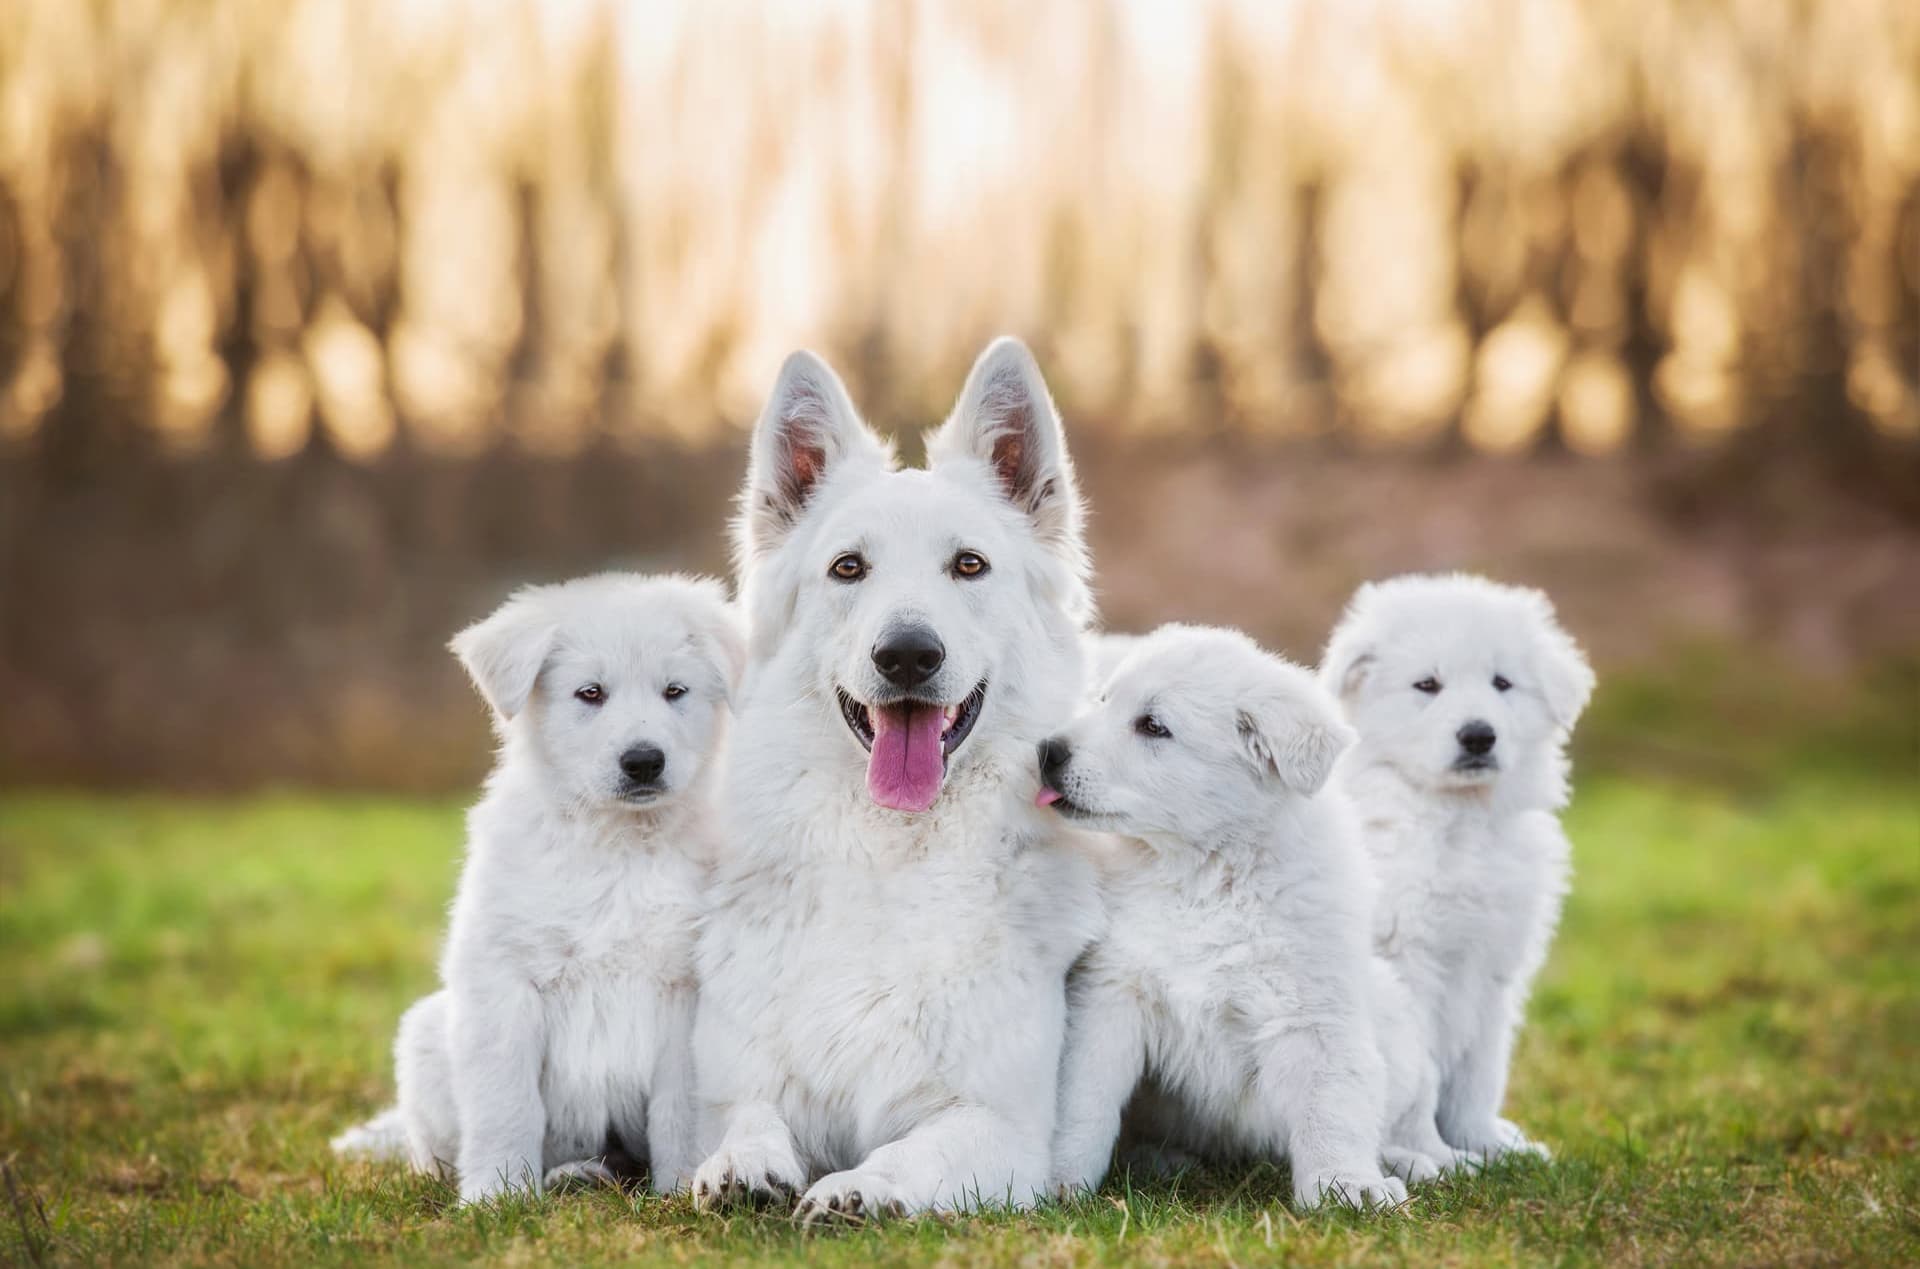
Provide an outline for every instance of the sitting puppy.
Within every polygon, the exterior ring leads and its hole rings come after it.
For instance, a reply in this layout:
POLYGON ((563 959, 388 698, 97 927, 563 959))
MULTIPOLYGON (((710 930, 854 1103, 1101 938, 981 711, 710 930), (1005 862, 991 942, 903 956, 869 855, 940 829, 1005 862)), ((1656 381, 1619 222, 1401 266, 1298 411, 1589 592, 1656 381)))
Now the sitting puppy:
POLYGON ((1360 588, 1332 637, 1321 668, 1322 682, 1342 699, 1360 743, 1342 764, 1338 781, 1361 811, 1364 837, 1381 888, 1375 919, 1375 948, 1391 963, 1417 1003, 1413 1016, 1438 1077, 1437 1129, 1448 1144, 1486 1160, 1514 1150, 1548 1154, 1500 1115, 1511 1049, 1532 978, 1545 958, 1568 882, 1569 848, 1555 815, 1567 799, 1566 737, 1591 694, 1595 677, 1543 594, 1465 576, 1409 576, 1360 588))
POLYGON ((714 840, 708 778, 744 659, 743 635, 719 582, 609 574, 520 591, 492 616, 460 633, 451 645, 493 711, 502 747, 482 800, 469 815, 469 844, 442 963, 443 989, 419 1001, 403 1018, 396 1043, 398 1107, 335 1141, 342 1153, 378 1153, 399 1134, 416 1169, 455 1173, 463 1203, 571 1178, 612 1180, 602 1156, 610 1144, 650 1165, 653 1188, 664 1193, 679 1187, 696 1159, 690 1071, 694 934, 714 840))
POLYGON ((1040 746, 1042 785, 1038 800, 1086 827, 1125 835, 1104 884, 1109 928, 1074 968, 1051 1179, 1061 1188, 1098 1187, 1119 1133, 1123 1108, 1140 1092, 1143 1113, 1179 1131, 1177 1145, 1204 1154, 1291 1158, 1296 1202, 1397 1203, 1407 1198, 1404 1183, 1381 1173, 1381 1142, 1388 1075, 1376 1045, 1367 937, 1372 900, 1362 852, 1342 803, 1316 796, 1351 736, 1335 705, 1307 672, 1268 654, 1237 632, 1168 625, 1126 649, 1094 708, 1040 746))

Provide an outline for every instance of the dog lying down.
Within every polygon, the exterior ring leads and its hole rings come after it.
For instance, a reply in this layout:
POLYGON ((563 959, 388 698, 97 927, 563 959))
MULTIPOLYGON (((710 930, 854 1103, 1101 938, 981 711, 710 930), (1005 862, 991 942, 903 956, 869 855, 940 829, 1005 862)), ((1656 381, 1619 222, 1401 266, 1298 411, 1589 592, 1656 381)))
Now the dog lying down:
POLYGON ((1211 1157, 1290 1158, 1296 1202, 1394 1205, 1407 1197, 1402 1177, 1423 1181, 1458 1159, 1433 1130, 1433 1084, 1424 1061, 1398 1043, 1396 1018, 1411 1008, 1389 972, 1368 953, 1372 892, 1356 826, 1344 800, 1320 793, 1353 734, 1311 673, 1264 652, 1238 632, 1171 625, 1125 647, 1093 708, 1041 745, 1041 802, 1085 826, 1124 835, 1104 879, 1109 928, 1073 971, 1052 1180, 1061 1189, 1099 1186, 1130 1103, 1128 1136, 1211 1157))
POLYGON ((609 574, 520 591, 492 616, 456 636, 452 646, 493 711, 501 749, 483 798, 469 815, 469 843, 442 962, 443 987, 407 1011, 395 1045, 399 1105, 334 1141, 340 1154, 407 1156, 418 1170, 454 1174, 463 1203, 570 1179, 609 1180, 608 1146, 650 1165, 652 1186, 662 1193, 679 1188, 696 1160, 689 1047, 695 998, 694 936, 714 844, 708 779, 744 660, 744 636, 718 582, 609 574))

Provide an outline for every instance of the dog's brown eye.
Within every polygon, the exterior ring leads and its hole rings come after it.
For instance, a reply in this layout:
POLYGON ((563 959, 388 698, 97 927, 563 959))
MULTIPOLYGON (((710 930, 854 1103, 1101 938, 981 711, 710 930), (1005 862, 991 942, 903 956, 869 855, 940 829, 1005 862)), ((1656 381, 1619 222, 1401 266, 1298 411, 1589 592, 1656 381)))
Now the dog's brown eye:
POLYGON ((867 575, 868 565, 862 556, 854 552, 847 552, 835 557, 830 566, 830 574, 837 580, 845 582, 857 582, 867 575))
POLYGON ((664 698, 669 701, 677 700, 686 695, 688 690, 684 685, 677 683, 672 683, 665 688, 662 694, 664 698))
POLYGON ((1496 675, 1492 680, 1492 684, 1498 692, 1505 692, 1511 689, 1513 685, 1507 678, 1501 675, 1496 675))
POLYGON ((604 702, 606 695, 605 689, 599 683, 589 683, 576 689, 574 693, 575 698, 590 705, 598 705, 604 702))
POLYGON ((963 578, 974 578, 983 575, 989 571, 989 565, 983 556, 976 552, 964 549, 956 555, 952 564, 952 571, 955 576, 963 578))
POLYGON ((1436 678, 1429 676, 1412 684, 1415 689, 1427 694, 1438 694, 1441 690, 1441 684, 1436 678))
POLYGON ((1156 717, 1150 714, 1144 714, 1134 720, 1134 729, 1137 733, 1148 737, 1160 739, 1170 738, 1171 733, 1156 717))

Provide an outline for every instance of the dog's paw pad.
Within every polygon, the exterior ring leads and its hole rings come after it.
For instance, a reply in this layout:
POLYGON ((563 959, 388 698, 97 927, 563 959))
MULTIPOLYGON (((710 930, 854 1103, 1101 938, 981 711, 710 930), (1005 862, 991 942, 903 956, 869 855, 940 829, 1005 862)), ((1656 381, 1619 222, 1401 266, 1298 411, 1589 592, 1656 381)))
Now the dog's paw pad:
POLYGON ((859 1224, 882 1219, 895 1219, 909 1215, 910 1208, 891 1182, 876 1173, 849 1171, 829 1175, 814 1184, 802 1198, 796 1215, 803 1225, 810 1227, 838 1224, 859 1224))
POLYGON ((1397 1207, 1407 1202, 1408 1194, 1405 1183, 1397 1177, 1378 1174, 1346 1173, 1323 1173, 1312 1178, 1296 1195, 1301 1204, 1309 1208, 1316 1208, 1330 1204, 1337 1204, 1360 1210, 1376 1210, 1397 1207))
POLYGON ((797 1188, 774 1167, 760 1166, 740 1157, 728 1155, 711 1158, 696 1172, 691 1185, 693 1203, 697 1211, 713 1211, 747 1207, 757 1210, 790 1206, 797 1188))

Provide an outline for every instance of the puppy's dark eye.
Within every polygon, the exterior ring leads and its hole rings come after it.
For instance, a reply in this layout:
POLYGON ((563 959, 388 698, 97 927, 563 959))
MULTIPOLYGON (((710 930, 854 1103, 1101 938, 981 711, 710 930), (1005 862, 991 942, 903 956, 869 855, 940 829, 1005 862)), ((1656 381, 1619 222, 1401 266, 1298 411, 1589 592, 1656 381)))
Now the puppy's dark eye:
POLYGON ((688 687, 678 683, 671 683, 663 690, 662 697, 668 701, 675 701, 687 695, 688 687))
POLYGON ((959 578, 976 578, 989 572, 989 564, 983 556, 976 552, 968 550, 962 550, 954 558, 951 568, 953 575, 959 578))
POLYGON ((850 583, 862 580, 869 573, 868 564, 861 555, 855 552, 846 552, 835 557, 830 566, 830 575, 837 580, 850 583))
POLYGON ((1442 685, 1436 678, 1429 676, 1414 683, 1413 687, 1417 690, 1430 695, 1440 693, 1442 685))
POLYGON ((1171 733, 1156 717, 1150 714, 1144 714, 1135 719, 1133 725, 1135 732, 1141 735, 1158 739, 1171 738, 1171 733))
POLYGON ((595 683, 588 683, 576 689, 573 695, 577 699, 587 704, 596 706, 605 702, 606 692, 602 685, 595 683))
POLYGON ((1497 691, 1504 692, 1509 691, 1513 685, 1505 676, 1499 675, 1495 675, 1492 680, 1492 684, 1497 691))

